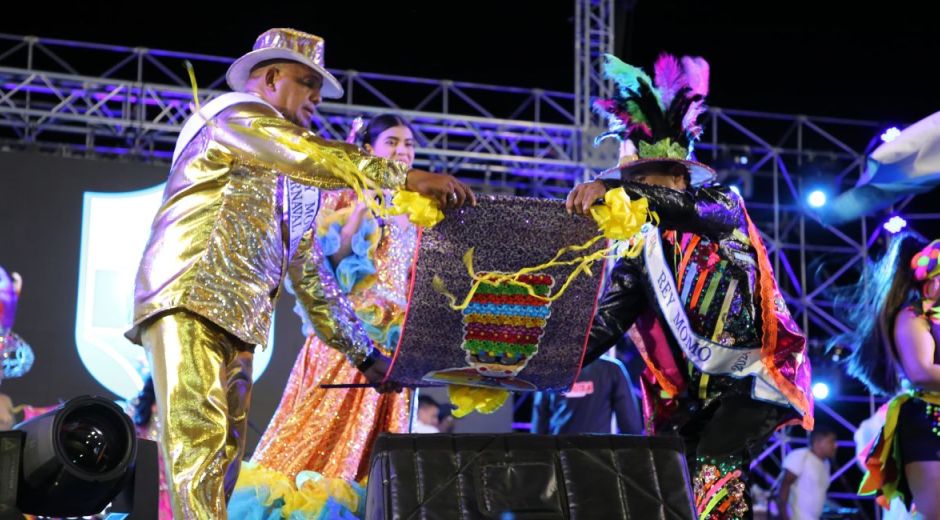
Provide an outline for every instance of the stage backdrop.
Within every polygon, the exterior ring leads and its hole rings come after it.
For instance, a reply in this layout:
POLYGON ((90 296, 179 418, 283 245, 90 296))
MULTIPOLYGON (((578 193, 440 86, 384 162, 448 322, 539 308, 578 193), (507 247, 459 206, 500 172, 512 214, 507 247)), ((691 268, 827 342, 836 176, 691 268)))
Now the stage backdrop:
MULTIPOLYGON (((167 174, 166 166, 132 162, 70 158, 27 152, 0 152, 0 265, 23 276, 24 283, 14 328, 33 348, 36 358, 33 368, 24 378, 3 380, 0 391, 11 396, 15 404, 50 405, 77 395, 92 394, 121 400, 136 392, 145 357, 143 351, 120 337, 130 319, 134 274, 167 174)), ((278 303, 274 325, 273 347, 257 358, 250 420, 253 426, 248 439, 250 452, 277 405, 303 339, 298 318, 292 312, 293 299, 287 294, 278 303)), ((476 415, 466 423, 476 431, 502 431, 506 418, 491 426, 486 423, 493 418, 476 415)))

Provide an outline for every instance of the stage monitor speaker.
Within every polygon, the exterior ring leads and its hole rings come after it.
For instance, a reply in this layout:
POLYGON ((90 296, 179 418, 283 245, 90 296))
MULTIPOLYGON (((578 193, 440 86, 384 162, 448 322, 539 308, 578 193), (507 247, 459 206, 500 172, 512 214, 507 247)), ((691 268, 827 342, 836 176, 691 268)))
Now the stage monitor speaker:
POLYGON ((523 434, 407 435, 383 434, 377 439, 370 464, 365 513, 367 520, 444 519, 481 520, 590 520, 605 519, 688 520, 694 518, 694 506, 682 441, 676 438, 611 435, 586 435, 556 436, 523 434))

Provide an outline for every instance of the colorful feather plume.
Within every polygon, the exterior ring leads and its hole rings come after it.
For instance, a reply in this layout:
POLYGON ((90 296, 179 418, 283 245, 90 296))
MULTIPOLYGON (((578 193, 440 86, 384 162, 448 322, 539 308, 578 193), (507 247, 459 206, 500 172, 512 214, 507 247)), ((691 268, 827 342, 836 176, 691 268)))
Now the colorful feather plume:
POLYGON ((654 81, 641 69, 625 63, 611 55, 605 55, 604 72, 606 77, 615 83, 616 89, 611 99, 599 99, 594 102, 594 111, 608 118, 608 130, 597 137, 595 144, 608 137, 615 136, 622 140, 644 141, 652 144, 666 139, 691 150, 693 142, 701 137, 702 127, 696 122, 705 110, 704 99, 708 92, 709 68, 707 61, 700 57, 683 57, 679 59, 664 52, 654 65, 654 81))
POLYGON ((679 90, 688 85, 685 74, 680 66, 678 61, 674 56, 663 53, 659 58, 654 65, 654 70, 655 86, 659 91, 662 102, 666 107, 671 103, 679 90))

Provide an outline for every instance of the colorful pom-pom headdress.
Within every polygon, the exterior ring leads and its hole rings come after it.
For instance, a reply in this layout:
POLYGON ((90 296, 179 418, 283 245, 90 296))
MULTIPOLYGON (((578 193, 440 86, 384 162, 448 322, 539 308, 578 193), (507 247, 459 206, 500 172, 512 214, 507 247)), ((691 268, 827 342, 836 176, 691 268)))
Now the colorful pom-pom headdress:
POLYGON ((680 163, 688 169, 692 185, 701 185, 715 179, 715 170, 690 158, 695 144, 703 131, 697 120, 705 110, 704 101, 708 91, 709 65, 702 57, 685 57, 680 59, 668 54, 661 55, 654 67, 654 79, 650 78, 642 69, 625 63, 614 56, 607 54, 604 66, 604 76, 615 83, 614 96, 610 99, 596 99, 594 109, 608 119, 608 131, 596 137, 595 146, 608 137, 617 137, 621 142, 629 140, 636 144, 639 159, 620 167, 621 172, 626 173, 642 165, 660 162, 680 163))
POLYGON ((914 272, 914 276, 917 281, 923 281, 940 275, 940 240, 934 240, 912 258, 911 263, 911 267, 914 272))

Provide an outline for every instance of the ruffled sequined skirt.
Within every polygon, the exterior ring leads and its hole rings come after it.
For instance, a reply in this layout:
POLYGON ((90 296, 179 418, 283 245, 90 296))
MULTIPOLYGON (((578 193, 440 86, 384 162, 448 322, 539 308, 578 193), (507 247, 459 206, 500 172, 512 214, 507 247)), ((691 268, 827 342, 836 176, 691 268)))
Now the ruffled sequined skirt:
POLYGON ((358 482, 367 475, 371 447, 377 435, 382 432, 402 433, 408 431, 410 392, 381 394, 370 388, 336 389, 323 389, 318 386, 325 383, 366 383, 365 378, 342 354, 326 346, 316 336, 310 336, 301 351, 293 368, 280 404, 252 457, 252 461, 292 477, 303 471, 314 471, 329 477, 358 482))

